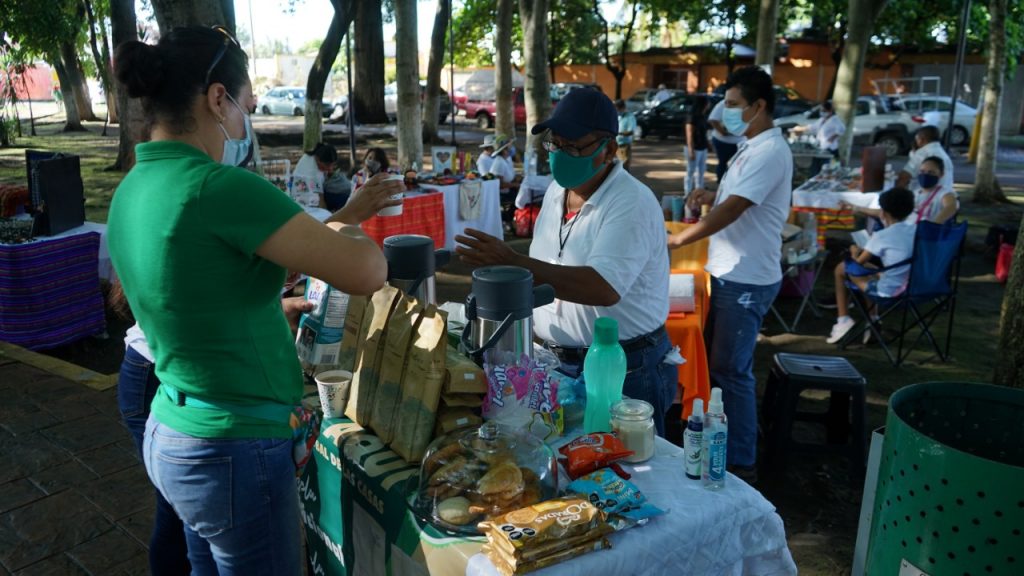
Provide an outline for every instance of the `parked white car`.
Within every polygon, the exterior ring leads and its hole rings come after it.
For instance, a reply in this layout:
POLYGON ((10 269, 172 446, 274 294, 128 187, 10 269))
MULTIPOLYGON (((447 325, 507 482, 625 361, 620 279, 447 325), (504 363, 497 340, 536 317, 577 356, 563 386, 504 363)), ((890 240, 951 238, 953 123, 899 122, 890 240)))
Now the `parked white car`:
MULTIPOLYGON (((924 119, 924 125, 933 125, 939 128, 943 135, 948 128, 952 98, 948 96, 930 95, 907 95, 894 98, 894 104, 909 113, 920 116, 924 119)), ((978 110, 958 100, 954 119, 954 125, 950 137, 950 145, 955 146, 964 146, 968 145, 972 136, 978 110)))
MULTIPOLYGON (((891 109, 887 101, 875 96, 862 96, 857 99, 854 120, 852 128, 855 142, 885 147, 887 156, 891 157, 906 153, 910 149, 914 134, 924 123, 924 118, 905 111, 891 109)), ((787 132, 795 126, 809 126, 820 118, 820 105, 805 112, 777 118, 774 124, 787 132)))

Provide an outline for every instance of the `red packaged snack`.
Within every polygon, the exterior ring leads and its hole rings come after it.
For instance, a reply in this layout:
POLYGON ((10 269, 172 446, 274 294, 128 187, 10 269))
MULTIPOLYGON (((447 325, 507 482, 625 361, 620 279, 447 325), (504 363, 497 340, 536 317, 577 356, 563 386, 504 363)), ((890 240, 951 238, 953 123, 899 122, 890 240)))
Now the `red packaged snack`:
POLYGON ((633 451, 627 450, 621 440, 613 433, 595 433, 579 437, 558 450, 565 457, 564 464, 569 475, 574 480, 579 477, 605 467, 623 458, 633 455, 633 451))

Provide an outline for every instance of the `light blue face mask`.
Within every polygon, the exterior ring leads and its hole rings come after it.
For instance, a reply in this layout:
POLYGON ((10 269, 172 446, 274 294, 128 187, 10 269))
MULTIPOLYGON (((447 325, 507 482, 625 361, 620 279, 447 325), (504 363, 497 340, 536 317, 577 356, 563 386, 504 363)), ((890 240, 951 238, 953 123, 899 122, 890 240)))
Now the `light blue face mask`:
MULTIPOLYGON (((742 117, 744 110, 748 109, 750 106, 742 108, 724 108, 723 113, 723 123, 726 129, 732 134, 738 136, 744 136, 750 125, 750 121, 744 121, 742 117)), ((752 121, 757 115, 750 120, 752 121)))
POLYGON ((221 162, 222 164, 232 166, 244 166, 251 159, 253 150, 251 131, 251 119, 231 96, 227 95, 228 99, 234 104, 242 114, 244 119, 245 135, 242 139, 232 139, 221 122, 219 125, 225 136, 224 147, 221 162))

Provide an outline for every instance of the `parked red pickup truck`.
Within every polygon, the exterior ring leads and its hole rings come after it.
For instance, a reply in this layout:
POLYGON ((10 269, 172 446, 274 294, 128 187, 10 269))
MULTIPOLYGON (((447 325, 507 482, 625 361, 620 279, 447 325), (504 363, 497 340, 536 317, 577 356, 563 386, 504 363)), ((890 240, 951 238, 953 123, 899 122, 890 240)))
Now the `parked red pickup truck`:
MULTIPOLYGON (((484 129, 493 127, 496 113, 496 102, 493 100, 467 100, 461 104, 457 98, 456 105, 463 109, 467 118, 475 118, 478 126, 484 129)), ((514 121, 518 125, 526 125, 526 112, 523 87, 513 88, 514 121)))

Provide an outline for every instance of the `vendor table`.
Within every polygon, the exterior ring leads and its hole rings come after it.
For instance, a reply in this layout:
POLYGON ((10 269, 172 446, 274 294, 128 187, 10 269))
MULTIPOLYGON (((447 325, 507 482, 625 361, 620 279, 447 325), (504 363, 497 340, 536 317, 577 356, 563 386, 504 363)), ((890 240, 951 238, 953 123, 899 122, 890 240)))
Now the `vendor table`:
POLYGON ((416 234, 433 238, 436 249, 445 246, 445 226, 447 213, 444 195, 435 191, 425 192, 407 192, 404 199, 402 215, 393 216, 374 216, 362 223, 362 227, 365 233, 381 246, 386 237, 401 234, 416 234))
MULTIPOLYGON (((706 264, 709 239, 706 238, 670 252, 670 265, 673 273, 689 273, 694 275, 694 292, 695 310, 691 313, 670 313, 666 322, 666 329, 673 344, 679 346, 682 356, 686 359, 686 363, 679 367, 679 381, 680 399, 682 406, 682 418, 687 419, 691 412, 693 399, 702 398, 706 406, 710 396, 710 381, 706 349, 703 337, 703 330, 708 311, 709 287, 708 276, 704 270, 706 264)), ((673 234, 682 230, 691 224, 675 222, 666 222, 667 231, 673 234)))
MULTIPOLYGON (((348 420, 327 420, 316 445, 315 454, 299 483, 312 573, 330 575, 404 576, 498 574, 488 560, 479 553, 484 538, 451 537, 415 519, 405 504, 406 482, 418 472, 418 466, 410 465, 381 444, 377 438, 348 420)), ((624 466, 634 482, 665 515, 652 519, 649 524, 611 535, 612 549, 592 553, 537 572, 538 576, 550 575, 691 574, 796 574, 796 567, 787 548, 783 523, 772 505, 753 489, 730 474, 723 491, 704 491, 699 481, 686 480, 683 473, 684 451, 659 438, 655 457, 645 463, 624 466)))
POLYGON ((23 244, 0 244, 0 340, 35 350, 52 348, 87 336, 101 333, 106 329, 103 297, 100 290, 100 277, 110 278, 110 258, 106 246, 106 225, 93 223, 87 224, 52 237, 40 237, 23 244))
POLYGON ((793 211, 813 213, 818 216, 818 242, 820 248, 824 248, 824 235, 826 230, 854 230, 854 218, 852 212, 839 210, 840 202, 844 201, 852 205, 868 208, 878 208, 879 192, 860 192, 860 177, 858 173, 852 173, 843 178, 826 177, 820 174, 810 179, 793 191, 792 198, 793 211))
POLYGON ((500 182, 496 180, 482 180, 481 209, 479 218, 474 220, 465 220, 461 218, 459 208, 459 185, 442 186, 427 184, 421 184, 421 188, 441 192, 444 197, 444 232, 445 236, 444 247, 452 250, 456 247, 455 236, 462 234, 466 228, 473 228, 502 240, 504 235, 501 217, 500 194, 500 182))
POLYGON ((523 180, 520 186, 515 199, 515 207, 520 209, 537 202, 541 201, 545 195, 548 188, 553 180, 552 176, 548 175, 528 175, 523 180))

